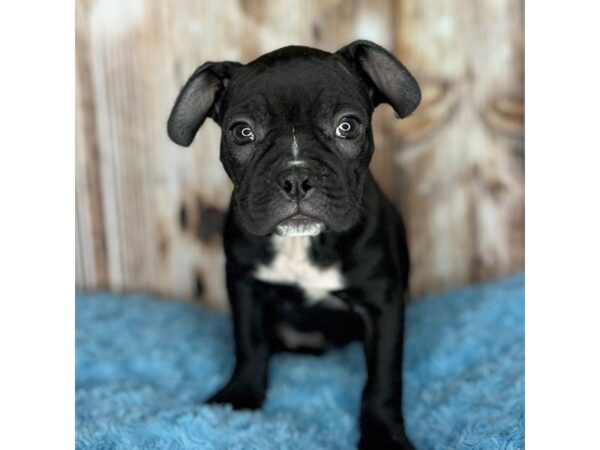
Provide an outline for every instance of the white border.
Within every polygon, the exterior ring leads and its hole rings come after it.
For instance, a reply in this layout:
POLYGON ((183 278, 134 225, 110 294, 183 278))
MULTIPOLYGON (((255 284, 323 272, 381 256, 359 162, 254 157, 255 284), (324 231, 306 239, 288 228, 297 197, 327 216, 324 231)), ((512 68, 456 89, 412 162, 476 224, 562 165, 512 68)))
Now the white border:
POLYGON ((526 7, 526 447, 530 450, 600 448, 600 440, 597 431, 600 403, 599 389, 600 377, 600 316, 599 312, 600 204, 600 73, 599 68, 600 16, 597 3, 580 1, 563 2, 551 1, 537 2, 527 0, 526 7))
POLYGON ((2 2, 0 9, 0 53, 2 60, 0 75, 0 208, 2 215, 0 230, 0 351, 2 366, 0 373, 0 405, 2 416, 0 447, 8 449, 68 449, 74 447, 74 110, 74 3, 70 1, 2 2))

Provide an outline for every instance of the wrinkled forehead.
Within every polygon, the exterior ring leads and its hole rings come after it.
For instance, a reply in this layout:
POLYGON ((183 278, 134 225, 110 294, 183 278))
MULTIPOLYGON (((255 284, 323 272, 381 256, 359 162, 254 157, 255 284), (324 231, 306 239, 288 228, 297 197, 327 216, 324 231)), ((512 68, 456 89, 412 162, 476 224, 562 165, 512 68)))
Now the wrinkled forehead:
POLYGON ((334 115, 341 110, 348 110, 367 117, 373 108, 366 88, 357 77, 334 56, 327 58, 317 58, 295 59, 264 65, 259 64, 242 67, 231 82, 225 99, 226 117, 233 117, 237 115, 249 115, 291 122, 309 121, 314 118, 334 115))

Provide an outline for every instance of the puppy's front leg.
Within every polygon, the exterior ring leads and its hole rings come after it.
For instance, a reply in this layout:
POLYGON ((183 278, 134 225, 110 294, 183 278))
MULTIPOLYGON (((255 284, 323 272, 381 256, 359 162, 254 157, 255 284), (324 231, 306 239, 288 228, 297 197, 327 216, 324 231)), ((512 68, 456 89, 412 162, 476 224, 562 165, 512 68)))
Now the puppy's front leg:
POLYGON ((228 383, 209 400, 210 403, 229 403, 236 409, 258 409, 262 404, 265 397, 267 382, 268 363, 271 352, 270 345, 269 330, 273 328, 269 322, 267 305, 262 301, 258 285, 262 283, 246 275, 233 274, 228 269, 227 274, 227 285, 232 311, 235 341, 236 365, 232 376, 228 383))
POLYGON ((370 298, 362 313, 365 324, 365 351, 367 366, 367 379, 362 398, 360 422, 361 434, 358 450, 410 450, 414 449, 405 433, 402 411, 402 370, 404 315, 403 289, 382 289, 385 293, 384 298, 370 298))

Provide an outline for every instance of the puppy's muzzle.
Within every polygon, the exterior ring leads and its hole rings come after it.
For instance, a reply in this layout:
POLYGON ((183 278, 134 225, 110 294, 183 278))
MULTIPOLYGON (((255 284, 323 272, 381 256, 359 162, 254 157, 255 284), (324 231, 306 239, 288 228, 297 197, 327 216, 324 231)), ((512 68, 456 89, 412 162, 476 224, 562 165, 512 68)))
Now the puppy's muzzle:
POLYGON ((303 211, 308 204, 309 199, 315 192, 317 188, 315 176, 311 170, 305 167, 300 167, 299 166, 283 169, 278 175, 277 182, 281 193, 285 200, 296 204, 295 213, 278 224, 275 229, 276 234, 287 236, 315 236, 325 229, 323 222, 318 219, 303 214, 303 211))
POLYGON ((315 177, 309 170, 302 168, 289 168, 281 171, 277 179, 280 190, 286 199, 297 202, 300 202, 309 198, 314 191, 316 186, 315 177))

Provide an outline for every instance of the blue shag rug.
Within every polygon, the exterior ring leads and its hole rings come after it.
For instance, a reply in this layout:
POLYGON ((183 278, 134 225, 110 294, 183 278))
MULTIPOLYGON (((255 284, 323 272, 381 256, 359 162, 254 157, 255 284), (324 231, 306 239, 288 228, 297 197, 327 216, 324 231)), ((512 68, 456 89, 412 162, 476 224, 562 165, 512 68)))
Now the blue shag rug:
MULTIPOLYGON (((203 405, 203 401, 226 381, 233 367, 232 329, 228 317, 193 305, 165 301, 143 295, 78 294, 76 300, 76 449, 148 449, 283 450, 354 449, 358 439, 357 418, 361 389, 365 379, 364 359, 358 342, 322 356, 279 355, 272 360, 267 400, 262 410, 235 412, 228 407, 203 405)), ((524 449, 524 278, 523 274, 494 283, 428 297, 413 303, 407 309, 404 408, 407 432, 418 449, 524 449)))

